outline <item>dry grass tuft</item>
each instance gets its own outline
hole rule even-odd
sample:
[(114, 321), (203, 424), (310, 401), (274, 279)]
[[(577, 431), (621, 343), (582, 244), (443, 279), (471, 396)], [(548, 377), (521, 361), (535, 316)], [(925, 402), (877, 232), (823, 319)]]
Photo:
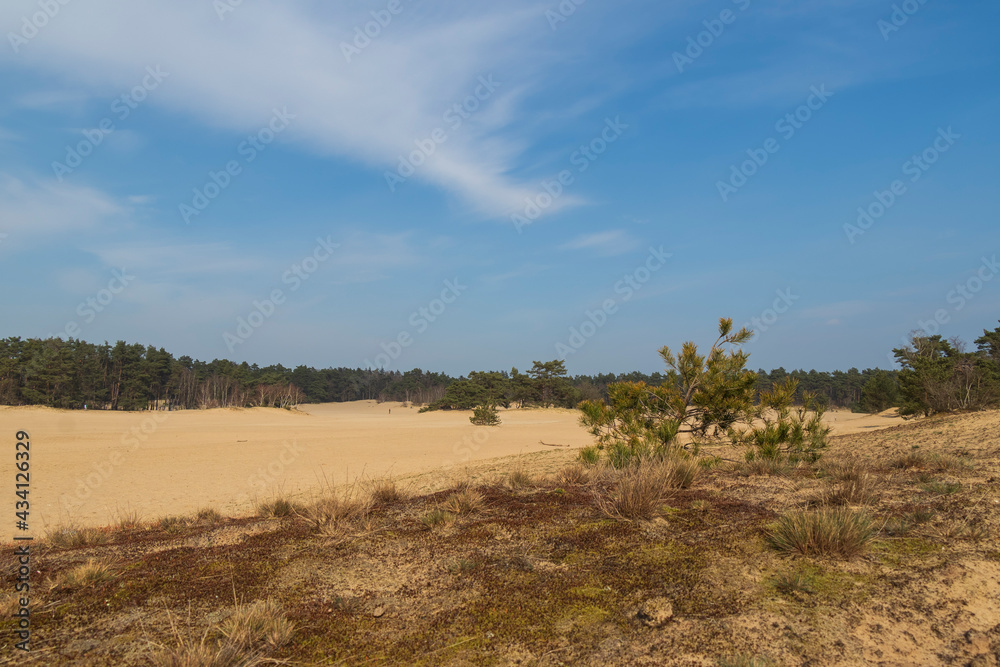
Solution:
[(142, 526), (142, 515), (138, 510), (132, 509), (119, 509), (115, 512), (114, 525), (114, 530), (130, 530), (138, 528)]
[(449, 495), (442, 505), (443, 509), (454, 514), (472, 513), (478, 511), (483, 507), (485, 500), (484, 496), (480, 493), (472, 489), (464, 489), (466, 490), (457, 491)]
[(384, 479), (372, 483), (370, 490), (373, 503), (379, 505), (388, 505), (398, 503), (404, 501), (409, 498), (409, 493), (398, 485), (394, 480)]
[(507, 485), (513, 490), (528, 488), (534, 485), (534, 478), (527, 471), (523, 465), (519, 463), (508, 473), (506, 480)]
[(589, 469), (580, 463), (575, 463), (561, 469), (555, 476), (557, 483), (566, 486), (580, 486), (588, 484), (591, 480), (591, 474)]
[(237, 648), (229, 644), (214, 645), (206, 643), (204, 639), (199, 644), (188, 644), (172, 649), (168, 649), (152, 656), (152, 663), (154, 667), (248, 667), (261, 664), (259, 660), (245, 658)]
[(67, 549), (105, 544), (109, 538), (106, 532), (96, 528), (82, 528), (72, 525), (56, 527), (45, 535), (44, 542), (53, 548)]
[(60, 574), (52, 584), (52, 588), (64, 588), (77, 589), (95, 587), (110, 581), (117, 576), (109, 564), (103, 561), (95, 559), (91, 559), (84, 563)]
[(618, 472), (616, 481), (606, 495), (597, 495), (596, 502), (598, 509), (608, 517), (621, 520), (650, 519), (657, 514), (662, 504), (672, 493), (673, 489), (689, 486), (698, 470), (698, 464), (693, 461), (648, 461), (640, 465), (629, 466)]
[(281, 647), (290, 641), (294, 633), (294, 624), (288, 620), (278, 603), (272, 599), (266, 599), (249, 604), (239, 605), (234, 613), (221, 624), (220, 631), (232, 645), (241, 650), (262, 647), (269, 649)]
[(839, 481), (827, 486), (819, 495), (818, 502), (825, 505), (867, 505), (876, 501), (879, 496), (880, 479), (868, 473), (860, 472), (849, 477), (843, 478)]
[(968, 461), (950, 454), (938, 453), (924, 453), (918, 450), (912, 450), (903, 454), (896, 456), (889, 460), (888, 467), (894, 469), (918, 469), (939, 472), (947, 472), (960, 471), (969, 467)]
[(850, 557), (861, 552), (877, 533), (870, 518), (864, 513), (851, 510), (847, 508), (827, 508), (812, 512), (796, 512), (783, 515), (767, 534), (767, 541), (771, 547), (779, 551), (799, 553), (805, 555), (835, 555)]
[(456, 519), (456, 515), (439, 508), (435, 508), (424, 515), (420, 521), (429, 528), (434, 528), (440, 526), (448, 526), (453, 524)]
[(197, 512), (196, 517), (199, 522), (206, 523), (210, 525), (214, 525), (223, 522), (224, 518), (218, 511), (213, 508), (202, 508)]
[(761, 458), (757, 457), (751, 461), (744, 461), (736, 464), (736, 472), (749, 476), (764, 475), (786, 477), (791, 474), (792, 467), (788, 461), (784, 459), (766, 458)]
[(282, 518), (292, 516), (300, 513), (304, 508), (300, 503), (296, 503), (284, 497), (277, 496), (269, 500), (255, 502), (255, 506), (258, 516), (265, 518)]
[(356, 487), (352, 486), (342, 495), (331, 489), (319, 498), (305, 506), (299, 515), (318, 529), (335, 530), (340, 530), (355, 522), (366, 518), (371, 508), (371, 498), (358, 498), (355, 493)]

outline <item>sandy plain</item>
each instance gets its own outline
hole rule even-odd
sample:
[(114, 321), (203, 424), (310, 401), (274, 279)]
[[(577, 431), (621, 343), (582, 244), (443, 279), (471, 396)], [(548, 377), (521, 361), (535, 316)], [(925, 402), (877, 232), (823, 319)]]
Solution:
[[(326, 485), (350, 483), (360, 478), (392, 477), (411, 480), (416, 491), (440, 487), (465, 467), (492, 459), (552, 450), (555, 444), (571, 450), (590, 444), (593, 439), (578, 422), (578, 411), (562, 409), (505, 410), (500, 428), (473, 427), (467, 411), (418, 413), (417, 409), (398, 403), (359, 402), (307, 405), (293, 411), (262, 408), (164, 412), (72, 411), (33, 407), (0, 407), (0, 432), (10, 445), (0, 467), (13, 492), (15, 434), (22, 429), (31, 435), (31, 529), (38, 535), (58, 525), (107, 526), (128, 513), (150, 522), (164, 516), (191, 514), (206, 506), (233, 517), (253, 514), (255, 501), (279, 495), (305, 499)], [(839, 410), (826, 414), (834, 435), (848, 435), (901, 424), (892, 414), (861, 415)]]

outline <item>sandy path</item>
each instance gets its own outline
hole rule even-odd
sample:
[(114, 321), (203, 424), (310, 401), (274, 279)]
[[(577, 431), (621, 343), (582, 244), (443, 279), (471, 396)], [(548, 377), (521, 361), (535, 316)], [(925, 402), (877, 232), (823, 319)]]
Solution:
[[(18, 429), (31, 433), (31, 526), (36, 536), (58, 524), (107, 525), (122, 511), (137, 512), (146, 520), (212, 507), (232, 517), (252, 512), (254, 498), (267, 498), (275, 494), (307, 496), (326, 480), (337, 484), (363, 476), (407, 476), (499, 457), (550, 450), (538, 441), (580, 447), (593, 441), (578, 423), (578, 412), (563, 409), (505, 411), (501, 428), (474, 427), (468, 420), (469, 412), (436, 412), (421, 414), (400, 404), (359, 402), (303, 406), (301, 413), (275, 409), (218, 410), (145, 413), (59, 410), (0, 406), (0, 433), (8, 445), (0, 467), (10, 491), (11, 530), (13, 526), (14, 442)], [(837, 435), (899, 424), (899, 419), (835, 411), (828, 418)]]

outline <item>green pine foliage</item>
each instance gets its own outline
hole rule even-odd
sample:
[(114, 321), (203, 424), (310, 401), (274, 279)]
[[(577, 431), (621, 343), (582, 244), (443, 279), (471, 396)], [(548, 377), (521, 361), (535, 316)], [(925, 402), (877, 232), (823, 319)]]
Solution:
[(822, 409), (811, 395), (806, 394), (804, 406), (794, 411), (790, 408), (798, 387), (795, 379), (787, 379), (757, 396), (757, 374), (745, 368), (749, 355), (738, 348), (752, 337), (753, 332), (745, 328), (733, 332), (732, 319), (720, 319), (718, 330), (719, 336), (706, 355), (700, 355), (694, 342), (685, 342), (677, 356), (666, 346), (658, 352), (668, 368), (666, 381), (658, 387), (635, 381), (609, 385), (609, 401), (585, 401), (580, 404), (582, 422), (596, 438), (598, 446), (607, 451), (612, 464), (641, 452), (642, 459), (666, 456), (677, 447), (678, 438), (683, 434), (690, 437), (688, 448), (696, 452), (700, 444), (727, 439), (733, 444), (747, 448), (747, 459), (764, 458), (775, 460), (817, 460), (829, 430), (821, 424)]
[(470, 418), (471, 423), (478, 426), (498, 426), (502, 423), (495, 405), (489, 404), (478, 406), (474, 409), (474, 414)]

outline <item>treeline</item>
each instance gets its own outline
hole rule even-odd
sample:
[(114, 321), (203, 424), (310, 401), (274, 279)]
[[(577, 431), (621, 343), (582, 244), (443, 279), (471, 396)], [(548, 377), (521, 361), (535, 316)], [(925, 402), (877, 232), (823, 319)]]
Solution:
[(327, 402), (372, 399), (409, 401), (425, 403), (440, 399), (453, 378), (437, 373), (426, 373), (418, 369), (406, 373), (344, 368), (318, 370), (303, 366), (293, 369), (278, 365), (263, 367), (225, 360), (199, 361), (187, 356), (176, 358), (164, 349), (122, 342), (98, 345), (78, 340), (0, 338), (0, 405), (37, 405), (70, 409), (142, 410), (151, 409), (199, 409), (219, 407), (289, 407), (306, 402)]
[[(122, 410), (167, 409), (199, 409), (217, 407), (289, 407), (302, 403), (337, 402), (360, 400), (399, 401), (435, 409), (470, 409), (479, 405), (575, 407), (582, 400), (608, 400), (608, 385), (630, 381), (656, 386), (677, 380), (662, 372), (567, 376), (564, 361), (534, 362), (529, 371), (474, 371), (460, 378), (416, 369), (405, 372), (355, 368), (265, 367), (217, 359), (207, 363), (184, 356), (176, 358), (162, 348), (122, 342), (97, 345), (78, 340), (0, 338), (0, 404)], [(910, 345), (893, 351), (903, 370), (885, 371), (874, 369), (825, 372), (779, 369), (758, 372), (757, 394), (790, 377), (798, 382), (796, 402), (808, 391), (828, 406), (873, 412), (897, 406), (906, 414), (976, 409), (995, 406), (1000, 399), (1000, 327), (976, 340), (977, 351), (965, 352), (960, 341), (945, 341), (939, 336), (913, 337)]]
[[(965, 345), (959, 339), (945, 340), (939, 335), (929, 336), (914, 335), (908, 345), (892, 350), (902, 369), (898, 374), (895, 401), (903, 415), (918, 414), (929, 415), (940, 412), (973, 411), (1000, 406), (1000, 326), (993, 331), (984, 330), (984, 335), (976, 340), (977, 350), (972, 352), (965, 351)], [(886, 385), (884, 391), (891, 392), (894, 388)]]

